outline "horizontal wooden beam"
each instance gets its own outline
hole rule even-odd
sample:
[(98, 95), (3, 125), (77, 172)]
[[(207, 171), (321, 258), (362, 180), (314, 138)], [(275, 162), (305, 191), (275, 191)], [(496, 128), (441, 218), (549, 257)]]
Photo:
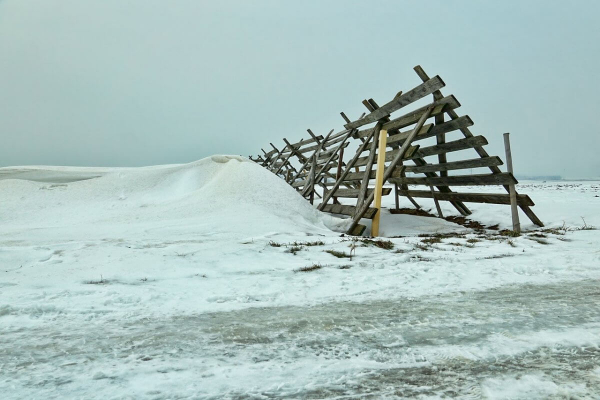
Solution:
[[(459, 118), (434, 126), (426, 132), (421, 132), (421, 130), (414, 140), (420, 140), (436, 136), (442, 134), (465, 128), (473, 125), (473, 121), (467, 116), (461, 116)], [(388, 137), (387, 145), (393, 144), (398, 145), (404, 142), (410, 133), (411, 132), (402, 132)]]
[[(351, 198), (358, 198), (359, 193), (361, 189), (337, 189), (333, 195), (334, 197)], [(392, 189), (390, 188), (383, 188), (382, 191), (382, 195), (389, 195)], [(374, 190), (372, 189), (368, 189), (367, 194), (368, 195)]]
[[(401, 129), (410, 125), (415, 124), (430, 105), (427, 105), (398, 117), (384, 124), (382, 129), (385, 129), (389, 131), (394, 130)], [(457, 99), (452, 94), (434, 102), (435, 107), (433, 111), (431, 112), (430, 117), (432, 117), (443, 114), (449, 111), (460, 107), (461, 106)]]
[(408, 177), (389, 179), (390, 182), (400, 185), (415, 185), (438, 186), (456, 186), (499, 185), (516, 184), (519, 182), (509, 173), (500, 173), (498, 174), (481, 174), (439, 177), (428, 177), (424, 178), (418, 177)]
[(482, 136), (476, 136), (448, 142), (442, 144), (419, 148), (417, 152), (414, 155), (406, 159), (419, 158), (451, 152), (464, 150), (476, 147), (477, 146), (483, 146), (488, 144), (487, 140)]
[[(357, 206), (334, 204), (327, 204), (323, 206), (322, 211), (336, 214), (349, 215), (354, 215), (356, 207)], [(362, 218), (373, 219), (378, 210), (375, 208), (369, 207)]]
[[(411, 112), (385, 123), (382, 128), (391, 131), (397, 130), (415, 124), (419, 120), (421, 116), (425, 111), (427, 107), (426, 107)], [(439, 115), (444, 114), (447, 104), (438, 104), (432, 111), (430, 117), (433, 117)]]
[(502, 165), (503, 164), (502, 160), (498, 157), (493, 156), (493, 157), (478, 158), (459, 161), (434, 164), (429, 164), (421, 166), (408, 166), (404, 168), (406, 172), (420, 173), (429, 172), (444, 171), (465, 169), (485, 167)]
[[(321, 140), (324, 138), (322, 135), (317, 135), (319, 136), (315, 136), (315, 138), (304, 139), (299, 141), (300, 142), (292, 143), (292, 146), (294, 146), (294, 148), (299, 148), (307, 144), (309, 144), (320, 141)], [(289, 149), (284, 149), (284, 151), (289, 151)]]
[[(418, 144), (417, 146), (410, 146), (407, 150), (404, 156), (404, 160), (410, 158), (416, 153), (419, 148)], [(393, 159), (400, 150), (401, 149), (394, 149), (396, 150), (391, 150), (386, 152), (386, 157), (385, 161), (388, 162), (392, 161)], [(367, 161), (368, 161), (368, 157), (362, 157), (357, 160), (355, 166), (361, 166), (366, 165)]]
[[(435, 192), (435, 196), (438, 200), (449, 201), (456, 201), (476, 203), (501, 204), (506, 205), (510, 205), (510, 195), (508, 194), (471, 193), (461, 193), (451, 192), (449, 193)], [(407, 196), (418, 198), (432, 198), (432, 193), (430, 191), (406, 190), (399, 190), (398, 195)], [(517, 199), (518, 205), (529, 206), (534, 206), (534, 204), (530, 197), (526, 195), (518, 194)]]
[[(365, 174), (365, 171), (359, 171), (361, 172), (348, 173), (346, 177), (345, 176), (344, 181), (351, 181), (362, 180)], [(401, 177), (403, 166), (399, 166), (395, 168), (395, 169), (391, 174), (390, 176), (395, 178), (396, 177)], [(371, 170), (370, 172), (369, 179), (375, 179), (376, 175), (376, 170)]]
[[(369, 129), (362, 130), (353, 135), (354, 138), (360, 138), (368, 136), (371, 134), (374, 128), (367, 128)], [(420, 129), (419, 134), (424, 134), (430, 130), (434, 125), (430, 123), (431, 124), (426, 124)], [(408, 135), (412, 130), (413, 129), (402, 132), (389, 133), (388, 138), (389, 138), (395, 135), (402, 134)]]
[(302, 187), (304, 187), (308, 182), (307, 178), (302, 180), (298, 180), (292, 183), (291, 186), (295, 188)]
[(268, 158), (275, 154), (277, 152), (276, 150), (272, 150), (268, 152), (265, 152), (264, 149), (261, 149), (263, 152), (265, 156), (265, 158)]
[(389, 115), (393, 112), (426, 96), (429, 95), (445, 86), (445, 84), (439, 76), (435, 76), (427, 81), (387, 103), (360, 119), (344, 125), (346, 129), (355, 129), (359, 127), (379, 120)]
[(337, 133), (332, 134), (329, 138), (330, 140), (338, 138), (348, 133), (348, 130), (344, 130)]
[[(321, 151), (317, 157), (319, 159), (327, 158), (331, 156), (334, 153), (340, 150), (337, 147), (326, 151)], [(343, 148), (345, 148), (349, 146), (350, 142), (346, 142), (342, 147)]]

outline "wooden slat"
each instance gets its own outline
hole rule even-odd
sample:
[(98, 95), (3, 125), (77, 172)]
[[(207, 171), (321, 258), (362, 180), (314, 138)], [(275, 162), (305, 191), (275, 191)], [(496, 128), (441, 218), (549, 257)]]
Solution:
[(359, 120), (344, 125), (346, 129), (355, 129), (359, 127), (379, 120), (389, 115), (393, 112), (424, 97), (445, 86), (444, 81), (438, 76), (435, 77), (405, 93), (382, 106)]
[[(352, 137), (356, 138), (358, 137), (361, 138), (370, 135), (373, 131), (374, 128), (368, 128), (368, 129), (360, 131)], [(418, 134), (423, 134), (429, 131), (435, 125), (431, 124), (425, 124), (421, 129)], [(393, 135), (402, 134), (408, 135), (412, 130), (409, 130), (404, 132), (398, 133), (400, 132), (395, 132)], [(392, 135), (388, 135), (388, 139), (392, 136)]]
[[(401, 129), (416, 123), (429, 105), (427, 105), (396, 118), (384, 124), (383, 129), (392, 130)], [(449, 110), (452, 110), (460, 107), (460, 103), (452, 94), (434, 102), (435, 107), (430, 116), (431, 117), (442, 115)]]
[[(358, 198), (359, 193), (359, 189), (338, 189), (333, 195), (334, 197), (351, 198)], [(382, 191), (382, 195), (389, 195), (392, 189), (390, 188), (383, 188)], [(368, 194), (370, 195), (373, 190), (374, 189), (368, 189)]]
[(299, 187), (303, 187), (308, 183), (308, 179), (304, 179), (302, 180), (296, 181), (291, 184), (291, 186), (295, 188)]
[[(404, 160), (410, 158), (418, 151), (419, 147), (418, 145), (416, 146), (410, 146), (407, 150), (404, 156)], [(399, 151), (399, 149), (395, 149), (397, 150), (391, 150), (386, 152), (386, 162), (392, 161), (395, 156)], [(355, 166), (361, 166), (366, 165), (367, 161), (367, 157), (360, 157), (355, 164)]]
[(340, 137), (348, 133), (348, 130), (344, 130), (330, 136), (330, 140), (339, 138)]
[(482, 136), (475, 136), (473, 137), (447, 142), (442, 144), (419, 148), (414, 154), (415, 155), (407, 158), (408, 159), (417, 158), (421, 158), (434, 155), (469, 149), (478, 146), (483, 146), (488, 144), (487, 140)]
[[(356, 206), (347, 205), (331, 204), (325, 204), (321, 211), (337, 214), (348, 215), (350, 216), (355, 214)], [(378, 209), (369, 207), (361, 218), (372, 219), (375, 215)]]
[(417, 178), (398, 178), (390, 179), (390, 182), (398, 184), (437, 186), (453, 186), (500, 185), (515, 184), (519, 182), (509, 173), (502, 173), (498, 174), (480, 174), (457, 176)]
[(479, 158), (452, 162), (448, 162), (437, 164), (430, 164), (422, 166), (408, 166), (405, 168), (405, 172), (421, 173), (426, 172), (444, 171), (466, 169), (484, 167), (488, 167), (494, 165), (502, 165), (503, 163), (499, 157), (493, 157)]
[[(328, 158), (332, 154), (336, 152), (336, 148), (325, 151), (322, 151), (318, 156), (319, 159)], [(343, 148), (347, 148), (350, 143), (348, 142), (343, 145)], [(329, 144), (329, 143), (330, 142), (326, 143)]]
[[(352, 181), (363, 180), (365, 175), (365, 171), (361, 171), (359, 172), (349, 173), (345, 176), (344, 181)], [(399, 166), (395, 168), (395, 170), (391, 173), (390, 177), (397, 178), (397, 177), (401, 177), (402, 173), (402, 168), (404, 168)], [(371, 170), (369, 175), (369, 179), (375, 179), (376, 175), (376, 171), (375, 170)]]
[(261, 149), (265, 155), (266, 158), (270, 157), (276, 153), (278, 152), (276, 150), (272, 150), (268, 152), (265, 152), (265, 151)]
[(300, 140), (299, 142), (293, 143), (292, 144), (295, 148), (299, 148), (307, 144), (310, 144), (316, 142), (323, 139), (324, 137), (321, 135), (317, 135), (316, 138), (312, 138)]
[[(326, 143), (325, 146), (328, 147), (340, 142), (346, 139), (345, 138), (344, 136), (338, 136), (340, 137), (333, 138), (329, 138)], [(346, 134), (348, 133), (347, 131)]]
[[(430, 129), (426, 132), (420, 131), (414, 140), (420, 140), (436, 136), (443, 133), (447, 133), (456, 130), (473, 125), (473, 121), (467, 116), (463, 116), (453, 120), (449, 121), (439, 125), (435, 125)], [(388, 139), (388, 144), (393, 144), (397, 145), (403, 143), (411, 132), (403, 132), (395, 135), (391, 135)]]
[(370, 148), (370, 152), (365, 169), (369, 173), (363, 173), (363, 177), (357, 202), (357, 209), (360, 209), (362, 203), (365, 199), (371, 173), (373, 173), (376, 171), (372, 171), (372, 167), (375, 160), (377, 149), (380, 132), (379, 131), (382, 124), (383, 123), (379, 122), (375, 126), (374, 133)]
[[(384, 124), (384, 128), (387, 128), (390, 132), (394, 130), (398, 130), (411, 125), (415, 124), (420, 118), (426, 108), (422, 108), (397, 118), (388, 122)], [(432, 112), (430, 117), (438, 115), (443, 114), (446, 106), (445, 104), (436, 105)]]
[[(506, 205), (510, 205), (510, 195), (508, 194), (471, 193), (460, 193), (452, 192), (448, 193), (436, 192), (435, 195), (439, 200), (450, 201), (457, 201), (477, 203), (499, 204)], [(404, 196), (408, 196), (420, 198), (432, 198), (431, 191), (407, 190), (399, 190), (397, 194)], [(535, 205), (529, 196), (521, 194), (517, 196), (518, 205), (533, 206)]]

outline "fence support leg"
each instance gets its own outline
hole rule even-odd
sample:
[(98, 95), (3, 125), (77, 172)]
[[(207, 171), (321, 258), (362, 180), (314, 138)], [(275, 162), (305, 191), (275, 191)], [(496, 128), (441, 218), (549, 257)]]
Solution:
[[(511, 208), (513, 231), (519, 233), (521, 232), (518, 211), (516, 192), (514, 184), (509, 184), (509, 191)], [(507, 169), (510, 174), (514, 175), (513, 171), (512, 158), (510, 144), (509, 133), (504, 133), (504, 143), (506, 155)]]
[(439, 202), (435, 194), (435, 192), (433, 186), (430, 185), (430, 189), (437, 211), (438, 215), (440, 218), (444, 218), (444, 216), (443, 216)]
[(376, 182), (374, 198), (375, 206), (378, 209), (372, 221), (371, 236), (376, 237), (379, 235), (379, 229), (381, 214), (381, 204), (383, 180), (385, 168), (385, 163), (387, 139), (387, 130), (380, 130), (378, 156), (376, 174)]

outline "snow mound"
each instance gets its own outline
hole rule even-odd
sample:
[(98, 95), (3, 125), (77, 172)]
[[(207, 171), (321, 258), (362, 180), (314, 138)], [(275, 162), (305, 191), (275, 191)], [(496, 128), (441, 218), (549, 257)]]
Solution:
[(264, 234), (270, 232), (312, 232), (325, 229), (344, 230), (348, 222), (318, 211), (285, 182), (264, 168), (245, 158), (237, 156), (215, 155), (189, 164), (131, 168), (20, 167), (0, 169), (0, 191), (3, 195), (3, 206), (0, 210), (0, 217), (5, 227), (17, 230), (28, 227), (47, 228), (94, 236), (105, 226), (110, 226), (112, 231), (120, 224), (124, 230), (136, 229), (168, 231), (170, 226), (195, 225), (203, 234), (222, 233)]

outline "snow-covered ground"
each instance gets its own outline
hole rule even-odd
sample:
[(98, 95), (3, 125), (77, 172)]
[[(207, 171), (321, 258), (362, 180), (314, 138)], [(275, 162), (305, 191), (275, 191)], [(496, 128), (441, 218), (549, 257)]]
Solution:
[[(524, 234), (519, 237), (502, 236), (497, 230), (475, 231), (437, 218), (382, 214), (382, 233), (393, 243), (391, 250), (340, 235), (348, 221), (317, 212), (288, 185), (261, 167), (240, 157), (216, 156), (190, 164), (141, 168), (82, 168), (36, 167), (0, 168), (0, 399), (48, 398), (318, 398), (445, 397), (506, 399), (559, 398), (600, 398), (600, 230), (582, 229), (583, 225), (600, 227), (600, 182), (521, 182), (518, 189), (535, 200), (534, 210), (550, 229), (541, 231), (520, 215)], [(500, 224), (500, 229), (510, 228), (510, 207), (470, 204), (473, 219), (488, 225)], [(446, 216), (456, 214), (449, 204), (441, 203)], [(389, 195), (383, 206), (391, 207), (393, 200)], [(430, 200), (422, 199), (423, 206), (433, 208)], [(326, 251), (343, 252), (341, 259)], [(316, 264), (314, 271), (299, 271)]]

